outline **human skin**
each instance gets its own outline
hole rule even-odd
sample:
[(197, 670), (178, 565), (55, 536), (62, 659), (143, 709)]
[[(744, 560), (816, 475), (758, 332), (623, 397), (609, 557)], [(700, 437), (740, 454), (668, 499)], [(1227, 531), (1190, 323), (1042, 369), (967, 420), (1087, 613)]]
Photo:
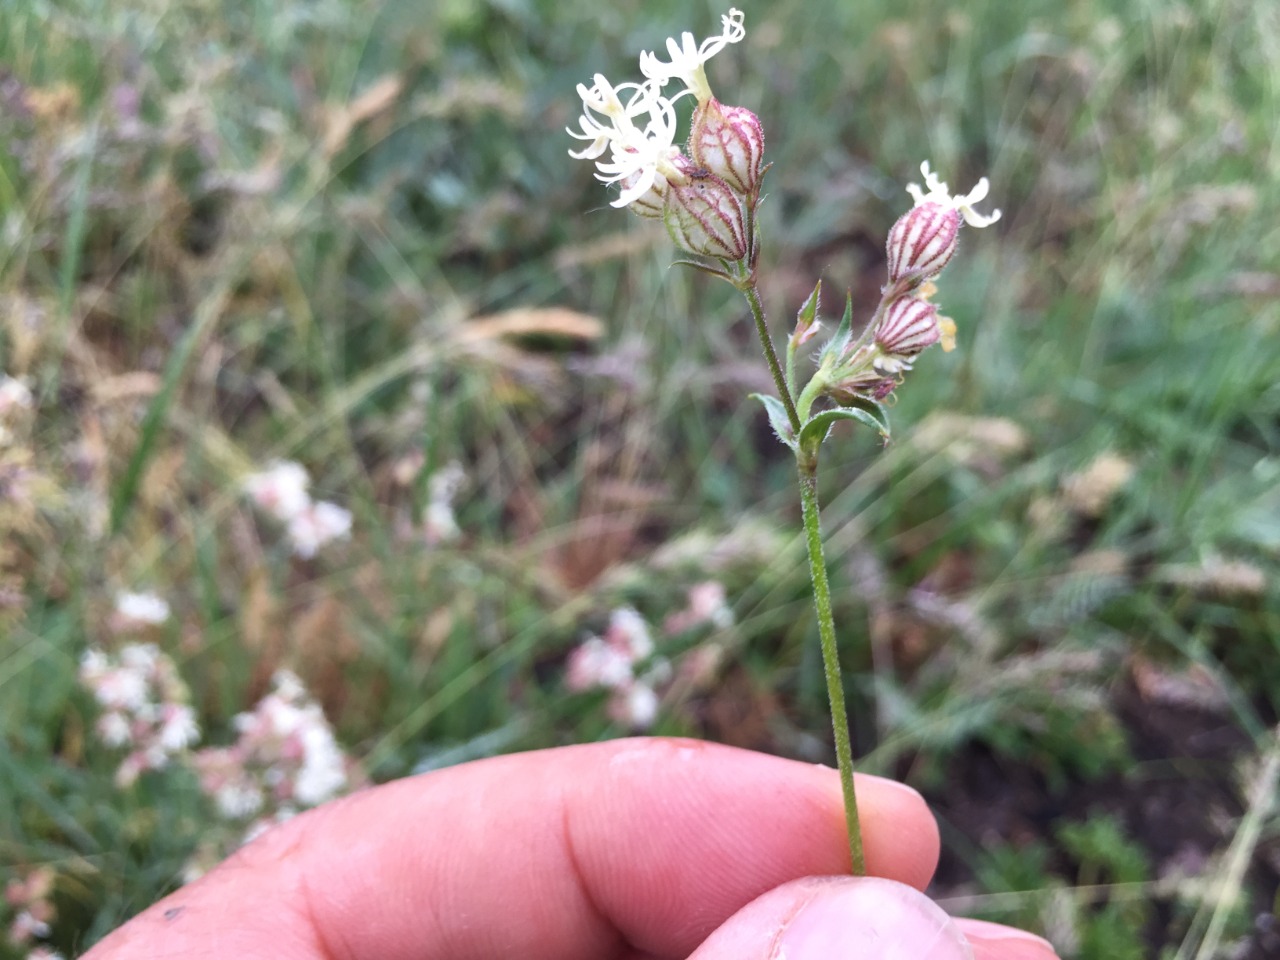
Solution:
[(939, 839), (935, 822), (919, 795), (901, 784), (865, 775), (856, 781), (869, 878), (850, 878), (840, 787), (835, 770), (693, 740), (653, 738), (614, 741), (499, 757), (389, 783), (324, 805), (264, 834), (202, 878), (143, 911), (90, 950), (83, 960), (203, 957), (286, 960), (491, 960), (630, 960), (691, 957), (697, 960), (899, 960), (1051, 960), (1049, 944), (1020, 930), (972, 921), (952, 921), (921, 893), (936, 866)]

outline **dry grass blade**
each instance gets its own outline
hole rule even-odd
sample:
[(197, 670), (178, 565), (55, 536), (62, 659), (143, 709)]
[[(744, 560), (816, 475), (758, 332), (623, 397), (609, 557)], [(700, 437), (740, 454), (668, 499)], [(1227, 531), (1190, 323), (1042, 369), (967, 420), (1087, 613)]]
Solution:
[(603, 336), (605, 328), (600, 318), (563, 308), (552, 307), (548, 308), (518, 308), (469, 320), (455, 337), (461, 344), (512, 337), (552, 337), (583, 341), (597, 341)]

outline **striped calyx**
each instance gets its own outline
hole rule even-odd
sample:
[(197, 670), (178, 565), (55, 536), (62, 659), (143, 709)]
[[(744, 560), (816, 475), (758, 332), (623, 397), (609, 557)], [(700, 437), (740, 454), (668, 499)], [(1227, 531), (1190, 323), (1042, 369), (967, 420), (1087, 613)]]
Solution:
[(882, 353), (890, 357), (901, 358), (913, 357), (929, 346), (939, 341), (942, 335), (936, 306), (925, 300), (910, 296), (901, 296), (894, 300), (889, 306), (876, 329), (875, 340)]
[(700, 104), (694, 113), (689, 141), (689, 150), (694, 162), (725, 181), (734, 189), (745, 195), (751, 194), (759, 183), (764, 145), (764, 137), (759, 118), (751, 111), (743, 107), (725, 106), (713, 98)]
[(916, 206), (898, 219), (890, 231), (887, 242), (889, 280), (892, 285), (903, 281), (912, 286), (938, 275), (954, 254), (957, 246), (961, 215), (956, 208), (933, 202), (925, 202)]
[(685, 183), (670, 185), (664, 208), (664, 220), (675, 245), (688, 252), (721, 260), (740, 261), (746, 257), (748, 246), (746, 214), (739, 196), (723, 179), (701, 170)]
[[(676, 154), (671, 159), (667, 170), (657, 172), (652, 185), (649, 190), (635, 199), (628, 205), (628, 209), (642, 217), (653, 219), (662, 219), (664, 215), (664, 207), (671, 183), (685, 179), (693, 168), (692, 162), (684, 154)], [(624, 191), (634, 186), (642, 174), (637, 171), (619, 182)]]

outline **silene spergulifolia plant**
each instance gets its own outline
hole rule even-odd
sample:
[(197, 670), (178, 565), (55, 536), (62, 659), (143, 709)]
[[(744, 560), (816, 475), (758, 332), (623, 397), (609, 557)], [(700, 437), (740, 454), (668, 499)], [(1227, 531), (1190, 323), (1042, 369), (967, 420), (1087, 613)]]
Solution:
[[(815, 353), (815, 365), (798, 372), (805, 351), (819, 332), (820, 281), (800, 309), (781, 361), (769, 334), (757, 283), (761, 239), (757, 214), (762, 197), (765, 137), (760, 119), (746, 107), (725, 105), (713, 95), (704, 70), (709, 58), (745, 37), (742, 12), (732, 8), (722, 19), (723, 32), (698, 44), (691, 33), (667, 41), (667, 60), (652, 51), (640, 54), (642, 81), (614, 84), (598, 73), (590, 86), (577, 86), (584, 107), (578, 130), (567, 131), (587, 145), (570, 156), (595, 162), (599, 179), (620, 189), (612, 205), (663, 222), (675, 246), (692, 258), (675, 261), (727, 280), (745, 296), (776, 388), (776, 396), (760, 395), (776, 434), (796, 456), (805, 533), (838, 761), (844, 794), (852, 870), (865, 873), (852, 774), (853, 762), (818, 515), (817, 471), (820, 448), (837, 422), (847, 420), (867, 425), (887, 440), (890, 431), (885, 406), (920, 353), (935, 343), (952, 350), (956, 326), (933, 304), (934, 281), (954, 255), (962, 223), (984, 228), (999, 219), (999, 210), (983, 216), (973, 208), (989, 191), (984, 177), (969, 194), (953, 196), (925, 162), (921, 167), (926, 186), (907, 186), (915, 205), (892, 226), (887, 239), (888, 279), (870, 319), (855, 336), (851, 296), (837, 329)], [(676, 144), (680, 101), (693, 104), (685, 148)]]

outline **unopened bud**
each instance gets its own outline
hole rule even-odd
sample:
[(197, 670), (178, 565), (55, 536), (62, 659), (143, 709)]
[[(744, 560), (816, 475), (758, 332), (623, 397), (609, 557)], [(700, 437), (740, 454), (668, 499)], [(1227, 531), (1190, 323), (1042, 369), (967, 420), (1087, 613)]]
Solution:
[(731, 261), (740, 261), (746, 256), (748, 245), (746, 215), (739, 195), (720, 178), (703, 170), (695, 170), (687, 183), (670, 185), (665, 205), (664, 219), (669, 232), (677, 247), (694, 254)]
[(898, 377), (881, 375), (868, 370), (844, 380), (830, 385), (823, 392), (840, 406), (849, 406), (861, 399), (870, 398), (880, 402), (890, 395), (899, 383)]
[(956, 208), (932, 202), (926, 202), (916, 206), (898, 219), (891, 229), (887, 241), (889, 283), (894, 284), (904, 281), (912, 285), (936, 276), (948, 263), (957, 248), (961, 214)]
[(790, 338), (792, 345), (798, 347), (810, 341), (816, 334), (821, 326), (821, 322), (816, 318), (820, 300), (821, 282), (820, 280), (797, 314), (796, 326)]
[(694, 162), (719, 177), (741, 194), (750, 195), (759, 184), (764, 145), (764, 136), (759, 118), (745, 107), (725, 106), (713, 98), (699, 104), (693, 115), (689, 146)]
[(875, 332), (875, 341), (883, 354), (896, 358), (911, 358), (942, 338), (936, 306), (925, 300), (909, 296), (902, 296), (891, 302)]

